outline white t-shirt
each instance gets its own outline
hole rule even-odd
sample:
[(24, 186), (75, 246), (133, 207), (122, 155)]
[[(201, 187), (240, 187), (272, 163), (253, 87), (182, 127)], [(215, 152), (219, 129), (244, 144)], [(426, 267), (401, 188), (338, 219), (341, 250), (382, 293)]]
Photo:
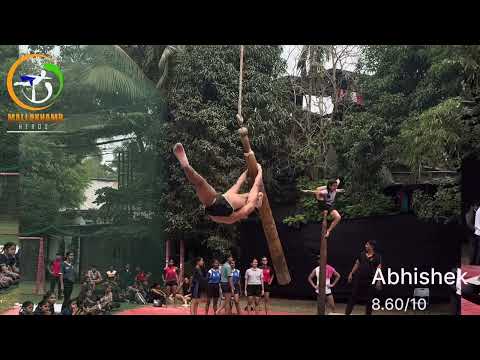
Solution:
[[(332, 293), (331, 288), (331, 283), (330, 281), (331, 277), (335, 271), (335, 269), (331, 266), (327, 264), (326, 273), (326, 295), (330, 295)], [(317, 282), (317, 287), (319, 287), (319, 267), (318, 265), (315, 269)], [(318, 293), (318, 288), (316, 291), (317, 295)]]
[(249, 285), (261, 285), (263, 282), (263, 270), (259, 268), (249, 268), (245, 273), (246, 284)]

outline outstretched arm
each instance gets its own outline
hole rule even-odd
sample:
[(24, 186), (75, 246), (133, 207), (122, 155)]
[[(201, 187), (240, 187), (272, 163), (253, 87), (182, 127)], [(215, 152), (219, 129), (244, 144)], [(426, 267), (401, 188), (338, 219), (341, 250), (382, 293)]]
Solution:
[(300, 190), (305, 193), (310, 193), (317, 194), (321, 192), (322, 191), (327, 189), (327, 186), (322, 186), (318, 187), (314, 190)]

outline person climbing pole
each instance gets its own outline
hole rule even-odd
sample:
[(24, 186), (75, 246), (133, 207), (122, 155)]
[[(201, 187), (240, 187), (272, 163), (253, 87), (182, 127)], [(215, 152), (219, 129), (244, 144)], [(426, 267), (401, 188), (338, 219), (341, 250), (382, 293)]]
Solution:
[[(329, 180), (326, 186), (321, 186), (313, 190), (301, 190), (302, 192), (307, 193), (313, 193), (316, 197), (319, 203), (319, 208), (322, 213), (323, 219), (323, 228), (326, 229), (325, 238), (328, 238), (335, 227), (340, 221), (341, 217), (338, 211), (334, 208), (334, 204), (336, 193), (340, 193), (344, 192), (344, 189), (337, 189), (340, 184), (340, 178), (335, 180)], [(327, 218), (328, 214), (332, 214), (333, 220), (327, 229)]]
[[(255, 210), (262, 206), (263, 194), (262, 189), (263, 185), (261, 165), (257, 164), (258, 172), (253, 184), (249, 193), (240, 193), (241, 187), (247, 179), (247, 170), (242, 174), (237, 181), (228, 191), (223, 194), (219, 193), (199, 174), (190, 165), (183, 146), (181, 143), (176, 143), (173, 149), (174, 154), (178, 161), (188, 180), (195, 188), (198, 197), (200, 201), (205, 207), (205, 211), (212, 221), (219, 223), (232, 224), (246, 218)], [(253, 152), (244, 155), (247, 157), (254, 153)]]

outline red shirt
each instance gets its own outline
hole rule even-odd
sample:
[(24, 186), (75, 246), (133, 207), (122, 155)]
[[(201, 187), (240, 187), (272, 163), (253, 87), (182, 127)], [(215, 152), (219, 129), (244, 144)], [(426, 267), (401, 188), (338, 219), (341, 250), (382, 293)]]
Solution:
[(136, 281), (141, 282), (145, 281), (146, 275), (143, 271), (139, 273), (138, 273), (136, 277)]
[(51, 265), (51, 270), (52, 272), (54, 277), (59, 277), (59, 273), (61, 272), (61, 266), (63, 261), (61, 260), (54, 260)]
[(264, 283), (270, 284), (269, 283), (271, 282), (273, 273), (272, 269), (268, 266), (262, 269), (263, 271), (263, 275)]
[(164, 269), (165, 282), (173, 281), (177, 281), (177, 267), (175, 266), (169, 266)]

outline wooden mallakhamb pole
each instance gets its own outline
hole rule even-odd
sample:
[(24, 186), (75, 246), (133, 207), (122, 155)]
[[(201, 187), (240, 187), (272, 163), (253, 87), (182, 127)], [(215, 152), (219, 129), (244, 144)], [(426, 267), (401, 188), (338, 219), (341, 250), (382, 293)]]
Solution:
[[(263, 188), (263, 202), (259, 211), (263, 229), (265, 234), (277, 280), (280, 285), (286, 285), (290, 283), (291, 279), (281, 243), (278, 234), (276, 226), (265, 190)], [(257, 161), (251, 149), (247, 128), (243, 126), (242, 109), (242, 97), (243, 75), (243, 57), (244, 47), (240, 46), (240, 64), (239, 87), (238, 114), (237, 119), (241, 128), (238, 130), (242, 144), (244, 153), (249, 154), (246, 158), (248, 173), (248, 178), (252, 184), (258, 172), (257, 165)]]

